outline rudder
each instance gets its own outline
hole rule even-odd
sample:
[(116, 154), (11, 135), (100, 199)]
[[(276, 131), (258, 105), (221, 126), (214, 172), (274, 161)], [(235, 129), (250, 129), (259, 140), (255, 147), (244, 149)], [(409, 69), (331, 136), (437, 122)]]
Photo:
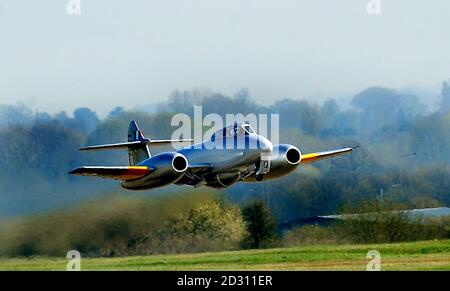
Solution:
[[(132, 166), (137, 164), (142, 161), (151, 157), (150, 152), (146, 143), (140, 144), (128, 147), (129, 164)], [(134, 120), (130, 122), (128, 133), (128, 142), (143, 141), (145, 138)]]

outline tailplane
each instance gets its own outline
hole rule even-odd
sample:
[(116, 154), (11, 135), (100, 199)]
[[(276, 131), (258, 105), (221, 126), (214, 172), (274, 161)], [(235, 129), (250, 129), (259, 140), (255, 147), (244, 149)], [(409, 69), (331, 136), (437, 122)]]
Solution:
[(194, 141), (192, 139), (188, 139), (174, 140), (170, 139), (166, 140), (152, 140), (148, 138), (145, 138), (141, 131), (134, 120), (130, 122), (128, 133), (128, 142), (101, 145), (89, 146), (80, 148), (80, 150), (103, 150), (124, 149), (128, 149), (129, 161), (129, 165), (132, 166), (139, 164), (142, 161), (151, 157), (150, 151), (148, 146), (155, 145), (171, 145), (187, 143), (191, 143)]

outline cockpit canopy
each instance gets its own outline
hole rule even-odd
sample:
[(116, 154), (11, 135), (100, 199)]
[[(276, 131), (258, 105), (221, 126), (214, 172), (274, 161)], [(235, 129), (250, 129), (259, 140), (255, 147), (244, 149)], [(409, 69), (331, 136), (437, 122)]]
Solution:
[(235, 123), (232, 125), (227, 126), (222, 129), (217, 131), (212, 135), (211, 139), (212, 141), (225, 138), (237, 136), (242, 136), (256, 134), (256, 133), (250, 124), (244, 123)]

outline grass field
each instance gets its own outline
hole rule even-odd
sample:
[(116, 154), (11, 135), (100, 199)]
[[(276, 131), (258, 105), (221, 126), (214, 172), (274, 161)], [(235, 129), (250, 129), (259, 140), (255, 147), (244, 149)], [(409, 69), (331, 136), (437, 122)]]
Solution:
[[(370, 245), (353, 245), (333, 246), (329, 245), (305, 247), (286, 248), (228, 252), (170, 255), (163, 255), (109, 258), (84, 258), (81, 262), (81, 270), (366, 270), (366, 266), (369, 261), (366, 257), (369, 250), (378, 250), (381, 255), (381, 270), (450, 270), (450, 240), (444, 241), (434, 241), (407, 243)], [(66, 258), (52, 258), (40, 257), (29, 259), (0, 259), (0, 270), (65, 270), (67, 262)]]

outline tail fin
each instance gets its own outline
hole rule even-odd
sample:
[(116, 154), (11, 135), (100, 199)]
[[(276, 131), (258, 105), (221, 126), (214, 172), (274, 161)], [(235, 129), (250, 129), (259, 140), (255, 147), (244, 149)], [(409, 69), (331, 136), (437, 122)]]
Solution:
[(145, 141), (146, 140), (134, 120), (130, 122), (128, 133), (128, 142), (137, 142), (137, 141), (141, 142), (136, 145), (128, 147), (129, 165), (135, 165), (151, 156), (150, 152)]
[(79, 150), (86, 151), (101, 150), (105, 150), (128, 149), (129, 161), (130, 166), (136, 165), (140, 162), (151, 157), (151, 155), (148, 146), (155, 145), (171, 145), (173, 146), (177, 144), (181, 145), (187, 143), (191, 143), (194, 141), (191, 139), (184, 139), (174, 140), (170, 139), (164, 140), (153, 140), (144, 137), (142, 133), (138, 127), (135, 121), (131, 121), (129, 126), (128, 135), (128, 142), (88, 146), (83, 147)]

